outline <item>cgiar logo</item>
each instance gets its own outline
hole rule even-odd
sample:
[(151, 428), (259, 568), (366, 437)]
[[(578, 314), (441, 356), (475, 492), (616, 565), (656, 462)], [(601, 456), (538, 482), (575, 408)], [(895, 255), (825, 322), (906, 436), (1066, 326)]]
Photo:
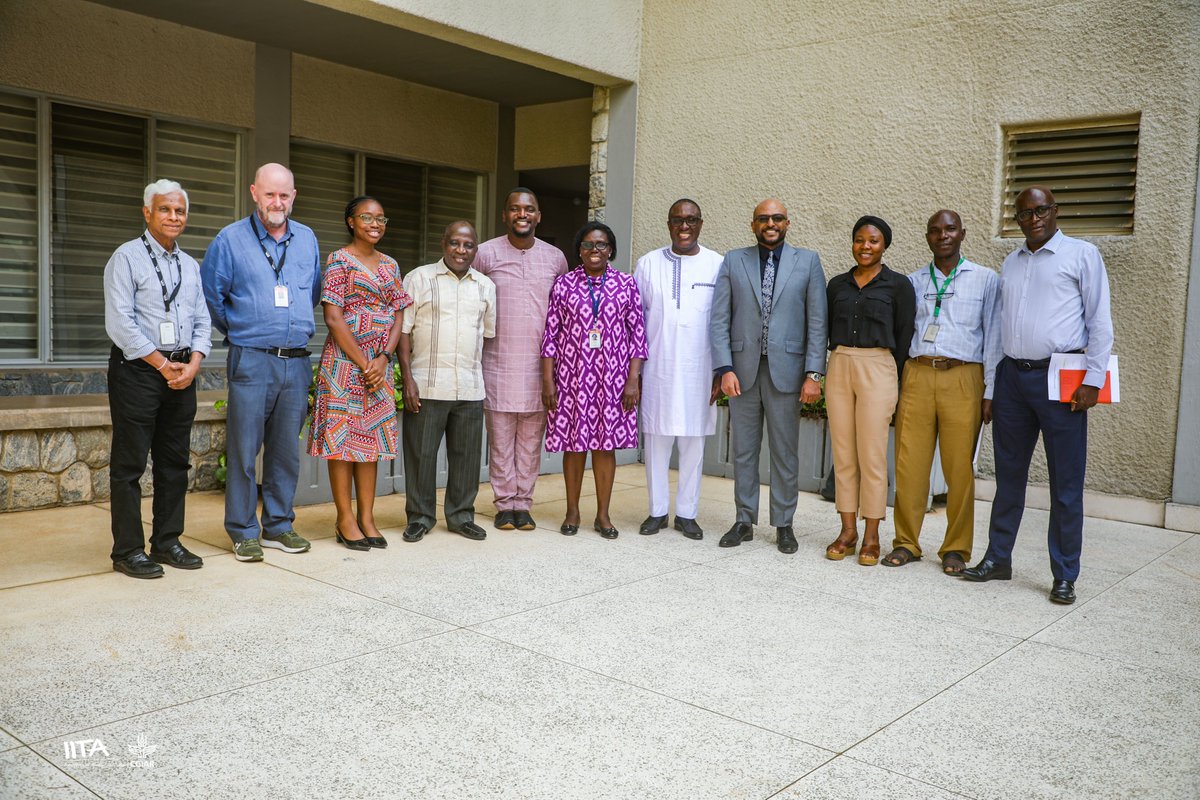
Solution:
[(138, 734), (137, 740), (136, 744), (127, 746), (128, 752), (135, 758), (130, 763), (131, 766), (137, 766), (145, 768), (154, 768), (154, 762), (148, 758), (156, 750), (158, 746), (153, 744), (149, 744), (146, 738), (143, 734)]

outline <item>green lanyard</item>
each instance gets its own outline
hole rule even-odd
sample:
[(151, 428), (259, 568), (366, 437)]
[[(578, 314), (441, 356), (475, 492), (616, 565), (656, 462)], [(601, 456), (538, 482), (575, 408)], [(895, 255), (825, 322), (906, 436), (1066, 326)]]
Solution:
[(956, 276), (958, 268), (964, 263), (964, 258), (960, 257), (959, 262), (947, 277), (939, 289), (934, 265), (932, 260), (929, 265), (930, 277), (933, 286), (936, 291), (936, 297), (933, 315), (935, 324), (939, 316), (943, 297), (945, 293)]

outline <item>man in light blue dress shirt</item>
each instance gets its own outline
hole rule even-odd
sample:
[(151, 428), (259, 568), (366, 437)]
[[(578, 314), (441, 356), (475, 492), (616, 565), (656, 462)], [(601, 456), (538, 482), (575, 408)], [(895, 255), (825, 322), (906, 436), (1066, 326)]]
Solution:
[(933, 257), (928, 266), (908, 275), (917, 297), (916, 319), (896, 415), (896, 458), (895, 537), (892, 551), (882, 562), (889, 566), (902, 566), (923, 556), (918, 542), (928, 499), (930, 472), (935, 449), (940, 447), (941, 461), (948, 488), (947, 527), (939, 552), (944, 573), (957, 576), (965, 567), (973, 546), (975, 485), (973, 459), (981, 422), (990, 422), (995, 369), (1001, 355), (999, 308), (1000, 277), (992, 270), (961, 257), (961, 246), (967, 232), (957, 212), (942, 209), (928, 219), (926, 238)]
[[(308, 343), (315, 331), (313, 310), (321, 294), (321, 261), (317, 239), (312, 229), (289, 218), (296, 194), (292, 172), (278, 163), (260, 167), (250, 188), (256, 212), (224, 228), (211, 243), (202, 266), (203, 285), (214, 328), (224, 335), (229, 346), (227, 369), (229, 393), (226, 440), (227, 468), (225, 525), (238, 561), (262, 561), (264, 546), (290, 553), (305, 552), (311, 545), (294, 531), (294, 499), (299, 471), (299, 435), (308, 411), (308, 390), (312, 379)], [(261, 524), (257, 517), (256, 458), (260, 447), (263, 451)]]
[[(203, 560), (184, 548), (179, 539), (184, 529), (184, 504), (188, 483), (190, 436), (197, 407), (195, 379), (202, 359), (211, 351), (209, 315), (205, 305), (197, 262), (178, 247), (177, 240), (187, 226), (188, 196), (176, 181), (160, 180), (147, 186), (143, 195), (146, 232), (118, 247), (104, 269), (105, 329), (113, 343), (108, 368), (108, 394), (112, 425), (110, 480), (114, 570), (136, 578), (155, 578), (163, 576), (162, 563), (181, 569), (200, 569)], [(153, 453), (153, 518), (149, 557), (144, 551), (140, 480)]]
[[(980, 563), (962, 573), (969, 582), (1011, 579), (1011, 555), (1023, 513), (1028, 469), (1040, 431), (1046, 451), (1051, 495), (1048, 542), (1053, 581), (1049, 600), (1062, 604), (1075, 603), (1083, 530), (1083, 497), (1087, 447), (1087, 410), (1096, 404), (1104, 380), (1114, 340), (1107, 273), (1099, 250), (1091, 243), (1063, 235), (1057, 225), (1058, 205), (1047, 187), (1033, 186), (1022, 191), (1016, 202), (1016, 218), (1025, 236), (1025, 243), (1005, 259), (1001, 275), (1001, 325), (1004, 356), (997, 369), (992, 411), (996, 472), (996, 490), (991, 517), (988, 549)], [(1068, 403), (1048, 398), (1047, 373), (1052, 353), (1086, 353), (1086, 375)]]

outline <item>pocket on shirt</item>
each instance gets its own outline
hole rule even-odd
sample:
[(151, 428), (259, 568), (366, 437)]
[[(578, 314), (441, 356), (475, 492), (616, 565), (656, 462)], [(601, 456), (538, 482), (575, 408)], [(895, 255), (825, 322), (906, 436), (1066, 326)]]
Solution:
[(956, 295), (949, 298), (943, 298), (942, 313), (946, 314), (955, 325), (970, 330), (974, 330), (980, 327), (982, 308), (982, 298), (961, 297)]
[(878, 341), (886, 341), (891, 339), (894, 322), (893, 302), (891, 296), (867, 297), (864, 303), (864, 314)]

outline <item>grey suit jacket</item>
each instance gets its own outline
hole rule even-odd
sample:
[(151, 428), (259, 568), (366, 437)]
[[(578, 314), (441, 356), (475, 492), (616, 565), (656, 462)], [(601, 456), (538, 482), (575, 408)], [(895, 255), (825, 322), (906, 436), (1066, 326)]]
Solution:
[[(799, 394), (806, 371), (825, 372), (827, 335), (827, 303), (824, 274), (819, 257), (815, 252), (785, 243), (780, 249), (774, 289), (767, 350), (770, 377), (777, 391)], [(713, 364), (715, 369), (731, 366), (743, 388), (752, 385), (758, 376), (762, 317), (760, 265), (757, 246), (728, 251), (718, 272), (710, 319)]]

